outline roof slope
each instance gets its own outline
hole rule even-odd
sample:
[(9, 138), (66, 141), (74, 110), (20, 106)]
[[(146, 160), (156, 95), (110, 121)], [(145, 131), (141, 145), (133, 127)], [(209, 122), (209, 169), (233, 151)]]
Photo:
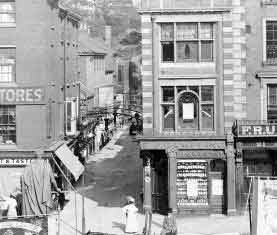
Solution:
[(105, 45), (104, 41), (102, 39), (98, 38), (92, 38), (85, 32), (79, 32), (79, 40), (80, 44), (79, 49), (79, 54), (82, 55), (105, 55), (108, 53), (108, 49)]

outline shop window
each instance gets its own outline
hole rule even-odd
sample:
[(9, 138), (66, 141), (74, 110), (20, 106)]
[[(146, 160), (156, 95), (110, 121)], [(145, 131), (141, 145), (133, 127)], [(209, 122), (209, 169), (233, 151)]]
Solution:
[(16, 16), (15, 5), (15, 1), (11, 0), (6, 0), (8, 1), (1, 1), (0, 4), (0, 27), (6, 25), (10, 26), (11, 25), (16, 23)]
[(15, 144), (16, 142), (16, 113), (15, 106), (7, 106), (1, 105), (0, 108), (0, 144)]
[[(162, 55), (162, 61), (165, 62), (169, 61), (176, 62), (198, 62), (213, 61), (214, 39), (213, 27), (213, 23), (177, 23), (175, 28), (173, 23), (171, 24), (161, 24), (161, 33)], [(170, 54), (170, 59), (166, 55)], [(176, 59), (174, 58), (174, 54), (176, 54)], [(174, 28), (176, 29), (176, 33), (174, 32)]]
[(277, 84), (269, 84), (268, 87), (268, 99), (267, 104), (268, 102), (267, 109), (267, 118), (269, 122), (276, 122), (277, 120)]
[(14, 82), (15, 80), (15, 49), (13, 48), (8, 49), (0, 48), (0, 83), (3, 82), (5, 83), (10, 82)]
[(266, 61), (269, 63), (277, 63), (277, 21), (266, 21)]
[[(170, 86), (172, 87), (162, 87), (162, 103), (163, 129), (175, 129), (175, 123), (176, 125), (176, 129), (181, 130), (214, 130), (214, 86), (181, 86), (176, 87)], [(175, 96), (177, 96), (177, 102), (175, 105)], [(175, 89), (177, 94), (174, 93)]]

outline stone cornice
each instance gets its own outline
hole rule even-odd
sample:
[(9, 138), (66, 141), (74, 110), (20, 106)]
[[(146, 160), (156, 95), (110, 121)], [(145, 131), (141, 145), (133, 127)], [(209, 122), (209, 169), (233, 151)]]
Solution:
[(275, 70), (268, 70), (266, 71), (259, 71), (256, 73), (256, 77), (259, 78), (276, 78), (277, 76), (277, 71)]
[(157, 15), (161, 14), (165, 15), (180, 14), (215, 14), (222, 13), (220, 14), (232, 12), (231, 11), (232, 8), (196, 8), (186, 8), (182, 9), (141, 9), (138, 11), (140, 15), (144, 14)]

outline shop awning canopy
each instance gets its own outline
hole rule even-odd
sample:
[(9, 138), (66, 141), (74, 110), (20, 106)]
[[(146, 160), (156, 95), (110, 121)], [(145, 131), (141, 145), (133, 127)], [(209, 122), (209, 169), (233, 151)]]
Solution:
[(226, 157), (223, 151), (205, 150), (198, 150), (194, 151), (188, 150), (189, 151), (182, 150), (184, 151), (180, 151), (177, 153), (179, 158), (200, 159), (220, 159), (225, 160), (226, 158)]
[(68, 145), (64, 144), (60, 146), (55, 152), (56, 155), (70, 172), (74, 177), (75, 180), (77, 181), (80, 176), (84, 171), (84, 167), (73, 153), (67, 146)]

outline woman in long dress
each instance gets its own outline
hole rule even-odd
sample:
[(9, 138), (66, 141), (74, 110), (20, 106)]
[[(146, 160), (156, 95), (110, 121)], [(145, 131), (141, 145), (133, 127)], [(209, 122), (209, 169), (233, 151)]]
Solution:
[(125, 218), (125, 232), (128, 233), (136, 233), (138, 232), (138, 228), (137, 215), (138, 209), (135, 205), (135, 199), (131, 197), (129, 197), (127, 198), (128, 202), (127, 205), (123, 207), (123, 211)]

